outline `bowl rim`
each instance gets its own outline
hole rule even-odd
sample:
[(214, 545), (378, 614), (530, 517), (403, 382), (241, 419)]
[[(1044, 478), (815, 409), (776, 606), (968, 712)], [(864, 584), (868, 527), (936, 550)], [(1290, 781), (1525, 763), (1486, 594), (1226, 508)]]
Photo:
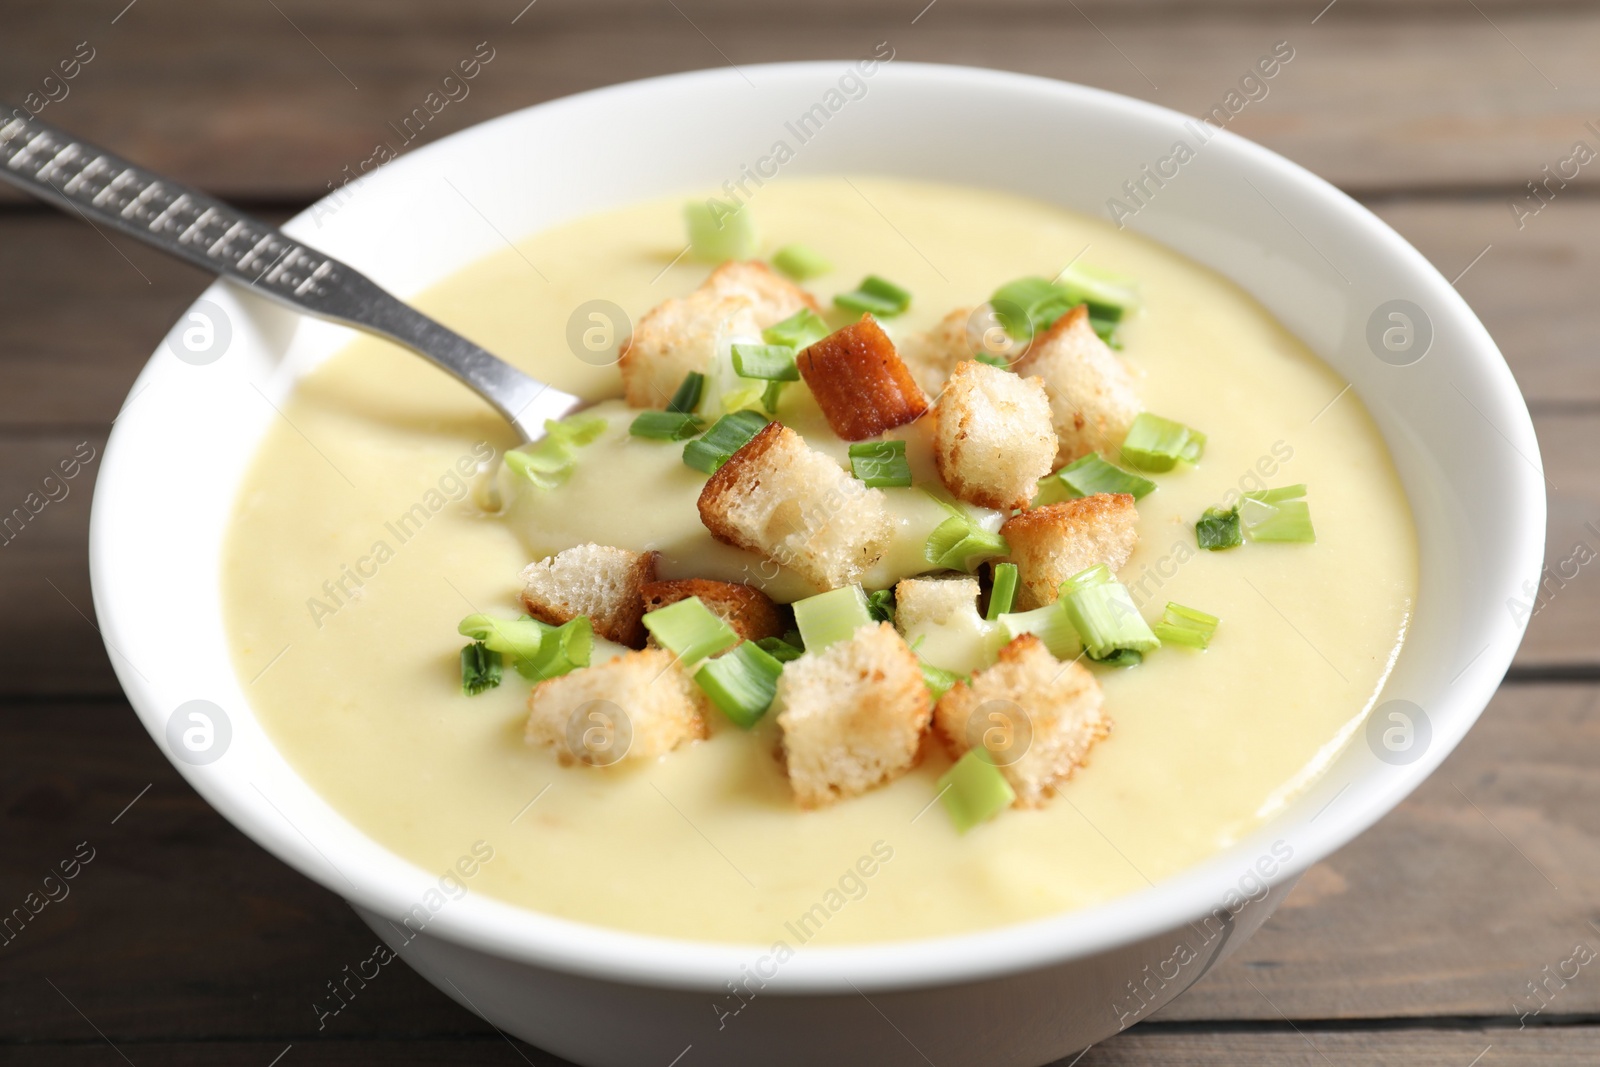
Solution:
[[(1173, 930), (1204, 914), (1240, 876), (1238, 859), (1226, 850), (1153, 885), (1097, 905), (1029, 921), (957, 935), (833, 947), (809, 947), (786, 964), (776, 992), (843, 993), (865, 989), (909, 989), (1020, 973), (1107, 951)], [(167, 710), (158, 689), (115, 651), (140, 623), (139, 608), (120, 593), (111, 547), (136, 515), (113, 493), (122, 458), (138, 448), (137, 421), (118, 421), (110, 437), (91, 511), (90, 558), (94, 603), (119, 681), (153, 738), (198, 793), (248, 836), (302, 873), (365, 909), (388, 916), (403, 913), (414, 896), (386, 879), (403, 868), (434, 877), (395, 856), (385, 871), (341, 866), (336, 877), (310, 837), (272, 821), (269, 798), (223, 773), (175, 760), (162, 741)], [(590, 977), (649, 986), (716, 990), (766, 948), (758, 945), (688, 940), (627, 932), (559, 918), (471, 893), (431, 921), (426, 933), (502, 958)], [(1495, 424), (1537, 459), (1538, 449), (1527, 407), (1499, 351), (1468, 305), (1426, 259), (1386, 224), (1343, 192), (1284, 157), (1226, 130), (1216, 130), (1220, 150), (1296, 188), (1363, 240), (1429, 285), (1430, 308), (1456, 325), (1474, 368), (1506, 386)], [(1391, 810), (1441, 763), (1491, 699), (1521, 640), (1525, 623), (1513, 623), (1471, 665), (1470, 678), (1440, 701), (1452, 707), (1451, 725), (1416, 762), (1375, 772), (1363, 785), (1363, 802), (1316, 826), (1314, 818), (1280, 826), (1280, 837), (1293, 833), (1294, 857), (1264, 881), (1283, 883), (1354, 838)], [(474, 138), (498, 135), (538, 115), (602, 104), (622, 105), (658, 90), (690, 88), (711, 95), (730, 88), (748, 73), (766, 81), (835, 75), (847, 60), (771, 64), (686, 72), (604, 87), (497, 116), (407, 153), (362, 180), (378, 184), (394, 182), (431, 159), (471, 150)], [(970, 67), (895, 61), (877, 76), (912, 86), (921, 78), (957, 83), (974, 92), (1025, 93), (1064, 106), (1112, 110), (1131, 121), (1194, 122), (1188, 115), (1116, 93), (1048, 78)], [(1545, 516), (1543, 487), (1537, 474), (1525, 472), (1517, 490), (1527, 503), (1515, 542), (1502, 546), (1503, 569), (1493, 583), (1513, 593), (1542, 566)], [(285, 225), (285, 231), (315, 241), (312, 206)], [(130, 393), (130, 401), (158, 374), (159, 346)], [(228, 300), (229, 288), (220, 281), (202, 293), (202, 300)]]

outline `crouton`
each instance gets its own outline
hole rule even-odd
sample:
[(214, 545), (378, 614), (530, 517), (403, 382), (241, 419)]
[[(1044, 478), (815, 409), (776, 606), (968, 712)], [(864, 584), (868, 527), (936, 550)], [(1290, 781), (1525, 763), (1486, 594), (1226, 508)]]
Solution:
[(1021, 634), (1000, 650), (996, 664), (974, 675), (969, 682), (958, 682), (940, 699), (934, 713), (935, 728), (953, 759), (976, 746), (990, 746), (991, 757), (1016, 794), (1015, 807), (1040, 808), (1082, 766), (1091, 747), (1110, 733), (1111, 721), (1104, 711), (1102, 690), (1092, 673), (1077, 661), (1059, 662), (1033, 634)]
[(931, 719), (930, 699), (916, 656), (888, 623), (858, 628), (852, 637), (789, 663), (779, 679), (776, 701), (785, 763), (793, 792), (802, 807), (817, 808), (857, 795), (906, 773), (917, 761), (920, 738)]
[(735, 338), (758, 339), (762, 330), (805, 308), (821, 310), (813, 297), (759, 262), (733, 262), (721, 264), (699, 288), (682, 298), (668, 300), (643, 315), (622, 347), (619, 361), (627, 402), (634, 407), (664, 408), (688, 372), (707, 372), (720, 344)]
[(553, 625), (561, 625), (578, 616), (588, 616), (594, 632), (607, 639), (632, 648), (642, 647), (646, 635), (640, 621), (643, 611), (640, 588), (654, 580), (657, 552), (637, 553), (587, 542), (531, 564), (520, 574), (525, 584), (521, 599), (530, 616)]
[(1037, 491), (1039, 480), (1051, 472), (1058, 444), (1052, 421), (1052, 410), (1042, 381), (1037, 377), (1024, 378), (994, 366), (970, 360), (958, 364), (938, 401), (934, 453), (940, 477), (953, 494), (966, 501), (989, 508), (1007, 510), (1026, 507)]
[(969, 336), (969, 323), (973, 312), (972, 308), (959, 308), (952, 311), (930, 330), (910, 335), (901, 341), (897, 347), (898, 353), (926, 394), (937, 398), (957, 363), (975, 358), (977, 351)]
[(1000, 529), (1010, 549), (1010, 561), (1018, 565), (1017, 611), (1039, 607), (1057, 600), (1060, 583), (1089, 567), (1103, 562), (1114, 572), (1123, 567), (1138, 540), (1137, 513), (1132, 495), (1103, 493), (1031, 509), (1010, 518)]
[(1059, 467), (1094, 451), (1114, 458), (1128, 430), (1142, 408), (1127, 368), (1091, 328), (1085, 304), (1072, 309), (1036, 338), (1015, 366), (1016, 373), (1042, 377), (1051, 406), (1059, 445), (1054, 466)]
[(855, 583), (887, 548), (893, 528), (882, 490), (866, 487), (825, 454), (808, 447), (798, 433), (774, 421), (743, 446), (708, 480), (697, 502), (702, 522), (718, 541), (761, 554), (798, 574), (821, 591)]
[(796, 361), (800, 372), (833, 431), (845, 441), (862, 441), (914, 420), (926, 412), (929, 402), (887, 335), (869, 313), (855, 324), (841, 329), (800, 352)]
[(995, 625), (984, 621), (978, 611), (979, 583), (972, 576), (915, 578), (901, 580), (895, 587), (896, 606), (894, 624), (905, 640), (914, 645), (920, 658), (933, 666), (959, 674), (966, 674), (987, 665), (994, 647), (989, 637)]
[(715, 614), (724, 620), (744, 640), (758, 641), (765, 638), (782, 636), (787, 628), (786, 619), (775, 603), (762, 592), (747, 585), (704, 579), (646, 582), (642, 589), (644, 611), (648, 613), (696, 595)]
[(525, 741), (554, 748), (563, 764), (577, 762), (606, 767), (620, 761), (639, 762), (663, 756), (683, 743), (708, 737), (708, 727), (694, 700), (692, 683), (670, 652), (659, 648), (630, 653), (538, 683), (529, 695), (529, 716), (525, 730)]

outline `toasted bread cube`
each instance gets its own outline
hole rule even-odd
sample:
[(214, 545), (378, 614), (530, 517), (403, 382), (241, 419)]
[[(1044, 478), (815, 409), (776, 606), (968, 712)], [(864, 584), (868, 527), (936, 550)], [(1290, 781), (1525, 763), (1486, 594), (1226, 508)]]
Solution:
[(1105, 563), (1114, 572), (1122, 568), (1138, 541), (1136, 506), (1132, 495), (1103, 493), (1027, 510), (1004, 522), (1000, 531), (1010, 549), (1010, 561), (1018, 565), (1017, 610), (1026, 610), (1055, 602), (1061, 582), (1096, 564)]
[(1040, 808), (1085, 762), (1091, 747), (1110, 733), (1111, 721), (1104, 711), (1102, 689), (1092, 673), (1077, 661), (1059, 662), (1035, 635), (1023, 633), (1000, 650), (995, 664), (975, 674), (969, 682), (958, 682), (941, 698), (935, 710), (935, 727), (952, 758), (958, 758), (971, 748), (991, 744), (991, 757), (1016, 794), (1015, 807)]
[(980, 588), (976, 578), (969, 576), (954, 577), (914, 578), (900, 580), (895, 587), (895, 626), (904, 637), (921, 627), (944, 625), (953, 615), (970, 611), (975, 615)]
[(648, 581), (642, 588), (644, 612), (648, 613), (685, 599), (696, 596), (715, 614), (721, 618), (744, 640), (758, 641), (765, 638), (782, 636), (786, 629), (786, 619), (775, 603), (762, 592), (747, 585), (706, 579)]
[(1051, 472), (1058, 445), (1044, 383), (1037, 377), (1024, 378), (989, 364), (969, 360), (959, 363), (938, 400), (934, 455), (940, 475), (947, 488), (960, 499), (989, 508), (1008, 510), (1025, 507), (1037, 492), (1039, 480)]
[(554, 748), (563, 764), (578, 762), (596, 766), (656, 759), (686, 742), (708, 737), (708, 728), (694, 698), (693, 685), (671, 652), (661, 649), (636, 651), (541, 682), (534, 687), (529, 698), (529, 716), (525, 730), (525, 741)]
[(655, 578), (656, 552), (636, 553), (618, 548), (586, 542), (529, 565), (521, 574), (525, 586), (521, 599), (530, 616), (553, 625), (561, 625), (579, 616), (588, 616), (594, 632), (607, 639), (632, 648), (642, 647), (646, 635), (640, 621), (643, 611), (641, 588)]
[(856, 582), (887, 548), (893, 528), (882, 490), (867, 487), (823, 453), (809, 448), (797, 432), (773, 421), (741, 448), (708, 480), (697, 502), (702, 522), (717, 540), (763, 555), (798, 574), (822, 591)]
[(627, 402), (633, 407), (664, 408), (688, 372), (707, 372), (721, 344), (738, 337), (758, 341), (761, 331), (804, 308), (821, 309), (812, 296), (759, 262), (734, 262), (719, 265), (701, 286), (683, 298), (670, 299), (642, 316), (621, 351), (619, 366), (624, 382)]
[(877, 321), (868, 313), (857, 323), (843, 328), (803, 350), (797, 357), (797, 367), (833, 431), (845, 441), (862, 441), (919, 418), (928, 408), (928, 400)]
[(973, 359), (977, 351), (969, 337), (969, 325), (974, 308), (959, 308), (952, 311), (931, 329), (908, 336), (897, 345), (898, 353), (926, 394), (937, 398), (951, 373), (960, 362)]
[(777, 718), (783, 737), (783, 752), (792, 789), (802, 808), (817, 808), (857, 795), (906, 773), (917, 761), (920, 738), (931, 720), (930, 700), (917, 657), (888, 623), (860, 627), (853, 636), (787, 664), (778, 684), (776, 703), (782, 709)]
[(1042, 377), (1051, 406), (1059, 445), (1054, 466), (1060, 467), (1091, 452), (1100, 452), (1113, 461), (1132, 422), (1143, 409), (1129, 372), (1117, 355), (1097, 335), (1089, 324), (1087, 306), (1081, 305), (1072, 309), (1036, 338), (1014, 367), (1018, 374)]

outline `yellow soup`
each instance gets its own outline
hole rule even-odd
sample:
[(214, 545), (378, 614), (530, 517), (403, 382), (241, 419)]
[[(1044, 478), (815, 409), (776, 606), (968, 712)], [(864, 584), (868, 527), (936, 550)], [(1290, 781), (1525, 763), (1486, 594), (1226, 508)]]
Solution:
[[(1075, 258), (1138, 280), (1144, 308), (1122, 325), (1123, 352), (1146, 408), (1210, 435), (1201, 464), (1154, 476), (1160, 488), (1140, 501), (1140, 544), (1119, 575), (1150, 620), (1171, 600), (1222, 617), (1209, 651), (1164, 647), (1130, 670), (1095, 669), (1114, 728), (1058, 798), (1041, 810), (1013, 810), (961, 836), (933, 798), (948, 759), (930, 743), (918, 768), (886, 786), (818, 812), (797, 809), (776, 758), (773, 714), (748, 733), (714, 715), (711, 738), (634, 769), (561, 766), (552, 752), (523, 744), (527, 683), (509, 669), (501, 687), (469, 699), (459, 689), (457, 622), (471, 611), (515, 615), (523, 566), (580, 540), (663, 551), (662, 576), (747, 577), (759, 558), (709, 542), (693, 505), (704, 476), (682, 465), (679, 445), (628, 438), (621, 404), (606, 405), (611, 429), (581, 454), (573, 479), (543, 499), (522, 497), (506, 518), (476, 509), (464, 475), (515, 441), (484, 404), (422, 360), (380, 341), (361, 338), (304, 379), (267, 434), (243, 486), (224, 561), (226, 608), (237, 667), (258, 715), (286, 758), (330, 804), (373, 838), (429, 871), (444, 871), (481, 839), (495, 849), (469, 888), (554, 915), (650, 934), (751, 943), (845, 943), (949, 934), (1030, 919), (1107, 900), (1191, 866), (1263, 823), (1314, 778), (1363, 721), (1402, 641), (1416, 589), (1416, 548), (1408, 507), (1382, 441), (1359, 401), (1329, 369), (1233, 284), (1139, 237), (1046, 205), (986, 191), (860, 177), (785, 181), (763, 187), (750, 203), (766, 252), (799, 240), (825, 254), (835, 269), (809, 286), (823, 302), (874, 272), (912, 291), (913, 308), (888, 326), (902, 337), (1024, 275), (1052, 276)], [(616, 368), (582, 361), (568, 344), (569, 317), (586, 301), (610, 300), (633, 317), (700, 284), (708, 268), (682, 260), (681, 200), (636, 205), (566, 224), (481, 261), (415, 300), (422, 309), (556, 386), (600, 400), (621, 394)], [(1216, 554), (1196, 550), (1192, 522), (1227, 492), (1307, 482), (1316, 544), (1251, 544)], [(839, 455), (803, 387), (786, 392), (782, 415), (814, 445)], [(914, 543), (892, 549), (867, 586), (917, 567)], [(893, 508), (903, 530), (923, 521), (911, 499)], [(768, 590), (783, 599), (802, 593), (781, 576)], [(926, 449), (910, 429), (915, 468)]]

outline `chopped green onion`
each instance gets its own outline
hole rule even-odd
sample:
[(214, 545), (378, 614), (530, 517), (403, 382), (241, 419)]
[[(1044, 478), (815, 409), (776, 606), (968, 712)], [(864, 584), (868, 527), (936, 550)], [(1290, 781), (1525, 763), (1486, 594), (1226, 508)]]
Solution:
[(809, 308), (803, 308), (788, 318), (762, 331), (762, 340), (769, 344), (786, 345), (798, 351), (811, 345), (827, 336), (832, 332), (822, 318)]
[(1156, 483), (1108, 463), (1097, 453), (1091, 453), (1062, 468), (1055, 474), (1072, 498), (1089, 496), (1101, 493), (1127, 493), (1139, 499), (1155, 489)]
[(851, 584), (792, 603), (795, 618), (805, 649), (809, 651), (820, 651), (838, 641), (848, 639), (861, 626), (875, 625), (866, 597), (860, 586)]
[(1136, 417), (1127, 434), (1121, 447), (1122, 458), (1138, 469), (1159, 472), (1171, 470), (1180, 459), (1192, 464), (1198, 461), (1203, 451), (1206, 440), (1205, 435), (1181, 424), (1144, 411)]
[(465, 617), (458, 626), (458, 633), (485, 645), (489, 650), (510, 655), (517, 659), (531, 659), (537, 656), (545, 634), (557, 628), (527, 616), (515, 620), (497, 619), (486, 614), (476, 613)]
[(699, 407), (707, 378), (702, 372), (689, 372), (680, 384), (666, 407), (667, 412), (682, 413), (693, 413)]
[(767, 425), (767, 420), (759, 413), (747, 410), (738, 410), (721, 417), (703, 437), (690, 441), (685, 445), (683, 459), (688, 466), (712, 475), (736, 452)]
[(501, 685), (503, 658), (501, 653), (491, 650), (482, 642), (474, 642), (462, 648), (460, 655), (461, 683), (464, 695), (472, 696)]
[(986, 748), (969, 749), (936, 783), (943, 806), (962, 834), (998, 814), (1016, 800), (1014, 791), (993, 761)]
[(755, 252), (756, 238), (753, 217), (740, 205), (732, 205), (714, 197), (702, 202), (689, 202), (684, 210), (689, 242), (693, 258), (707, 263), (750, 258)]
[(985, 617), (987, 621), (997, 621), (1002, 614), (1009, 613), (1013, 605), (1018, 581), (1018, 568), (1016, 564), (1003, 562), (995, 565), (993, 569), (993, 581), (988, 605)]
[(1071, 297), (1074, 303), (1085, 303), (1089, 305), (1090, 315), (1107, 320), (1114, 324), (1122, 319), (1125, 313), (1138, 307), (1139, 299), (1132, 280), (1088, 265), (1071, 264), (1056, 277), (1056, 284)]
[(819, 253), (804, 244), (789, 244), (778, 250), (772, 257), (772, 263), (780, 271), (796, 281), (803, 281), (828, 273), (833, 269), (831, 264)]
[(902, 439), (859, 442), (849, 445), (848, 452), (852, 474), (869, 487), (909, 487), (912, 483), (912, 475), (906, 455), (906, 442)]
[(1068, 579), (1060, 586), (1060, 603), (1091, 658), (1103, 660), (1117, 650), (1128, 649), (1143, 653), (1159, 648), (1160, 643), (1140, 614), (1125, 586), (1115, 580), (1106, 564), (1097, 564)]
[(759, 647), (781, 663), (791, 662), (804, 654), (804, 649), (799, 645), (778, 637), (767, 637), (755, 642)]
[(1246, 493), (1238, 508), (1245, 534), (1253, 541), (1267, 542), (1312, 543), (1316, 540), (1307, 502), (1299, 498), (1305, 495), (1306, 485), (1301, 484), (1282, 488)]
[(993, 294), (990, 299), (996, 318), (1008, 334), (1014, 339), (1022, 341), (1030, 340), (1036, 333), (1047, 329), (1076, 303), (1056, 285), (1043, 277), (1024, 277), (1002, 285)]
[(919, 660), (922, 677), (930, 693), (931, 698), (935, 703), (958, 682), (965, 680), (964, 676)]
[(724, 414), (746, 410), (754, 412), (760, 407), (766, 396), (767, 387), (760, 384), (751, 384), (722, 394), (720, 402), (721, 408)]
[(1170, 601), (1166, 606), (1162, 619), (1153, 627), (1153, 631), (1164, 644), (1178, 644), (1201, 649), (1207, 648), (1219, 622), (1217, 617)]
[(867, 313), (880, 317), (891, 317), (904, 312), (910, 305), (912, 297), (908, 291), (876, 275), (867, 275), (856, 289), (837, 294), (833, 300), (835, 305), (849, 310)]
[(568, 479), (577, 462), (576, 448), (592, 443), (607, 427), (606, 419), (599, 416), (572, 416), (562, 420), (546, 420), (545, 425), (546, 437), (521, 449), (513, 449), (504, 454), (506, 466), (525, 477), (540, 489), (553, 489)]
[(514, 666), (523, 677), (541, 681), (558, 676), (589, 664), (592, 652), (593, 636), (591, 622), (587, 616), (579, 616), (558, 627), (553, 627), (548, 630), (536, 655), (528, 659), (519, 658), (514, 660)]
[(894, 624), (896, 607), (895, 589), (891, 587), (873, 591), (867, 595), (867, 604), (869, 613), (874, 621)]
[(731, 347), (732, 362), (735, 371), (740, 377), (779, 381), (798, 381), (800, 376), (795, 361), (795, 349), (789, 346), (772, 344), (756, 345), (735, 342)]
[(777, 681), (784, 667), (781, 662), (754, 643), (745, 641), (723, 655), (707, 662), (694, 675), (695, 681), (717, 707), (738, 725), (747, 729), (753, 726), (769, 708), (775, 696)]
[(933, 566), (939, 568), (973, 571), (982, 561), (1007, 554), (1010, 549), (1001, 535), (984, 530), (968, 517), (953, 514), (932, 531), (925, 545), (925, 558)]
[(778, 380), (768, 381), (761, 398), (762, 407), (768, 415), (776, 415), (779, 399), (783, 389), (787, 383)]
[(693, 414), (680, 412), (647, 410), (640, 413), (630, 425), (630, 434), (634, 436), (667, 441), (681, 441), (697, 435), (703, 427), (703, 422)]
[(1230, 509), (1208, 508), (1195, 526), (1198, 548), (1215, 551), (1240, 546), (1243, 542), (1238, 506)]
[(643, 615), (642, 622), (658, 644), (672, 652), (686, 665), (692, 665), (739, 642), (739, 636), (722, 618), (713, 612), (696, 596), (692, 596)]
[(1001, 614), (998, 618), (1005, 640), (1009, 642), (1024, 633), (1033, 633), (1058, 660), (1074, 659), (1080, 653), (1081, 645), (1078, 633), (1059, 601), (1027, 612)]
[(1091, 661), (1105, 666), (1116, 668), (1132, 667), (1142, 663), (1143, 653), (1133, 649), (1122, 648), (1115, 650), (1103, 657), (1087, 656)]

